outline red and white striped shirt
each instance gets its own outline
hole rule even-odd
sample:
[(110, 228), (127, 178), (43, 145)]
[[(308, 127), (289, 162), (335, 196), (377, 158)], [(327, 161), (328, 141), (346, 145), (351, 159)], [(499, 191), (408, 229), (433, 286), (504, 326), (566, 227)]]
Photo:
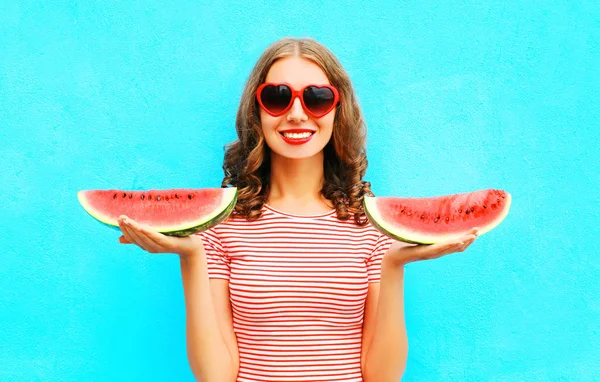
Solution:
[(345, 221), (338, 220), (335, 211), (315, 216), (298, 216), (278, 211), (265, 205), (261, 218), (252, 222), (240, 217), (232, 218), (209, 230), (201, 233), (208, 259), (209, 277), (229, 280), (230, 298), (233, 315), (233, 324), (239, 346), (240, 360), (238, 382), (283, 382), (316, 381), (361, 382), (361, 344), (365, 302), (369, 282), (379, 282), (381, 259), (393, 241), (381, 234), (371, 225), (357, 226), (352, 219)]

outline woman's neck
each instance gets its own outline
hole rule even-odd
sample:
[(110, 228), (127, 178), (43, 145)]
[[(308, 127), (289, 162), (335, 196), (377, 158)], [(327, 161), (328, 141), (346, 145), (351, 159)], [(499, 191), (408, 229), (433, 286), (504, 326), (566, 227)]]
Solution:
[(323, 152), (320, 153), (310, 158), (296, 159), (285, 158), (271, 153), (270, 190), (268, 204), (273, 207), (289, 213), (311, 215), (325, 213), (329, 211), (333, 208), (330, 202), (320, 194), (324, 180), (324, 159)]

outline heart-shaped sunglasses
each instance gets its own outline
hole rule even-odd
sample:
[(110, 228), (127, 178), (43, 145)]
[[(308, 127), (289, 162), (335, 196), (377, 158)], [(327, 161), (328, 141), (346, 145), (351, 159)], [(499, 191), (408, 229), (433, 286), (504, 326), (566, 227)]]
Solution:
[(261, 107), (269, 114), (273, 116), (278, 116), (282, 115), (290, 109), (295, 98), (299, 98), (304, 109), (309, 114), (313, 117), (318, 118), (322, 117), (330, 112), (339, 103), (339, 93), (337, 89), (330, 85), (308, 85), (298, 90), (293, 89), (288, 83), (264, 83), (259, 86), (256, 95), (257, 99)]

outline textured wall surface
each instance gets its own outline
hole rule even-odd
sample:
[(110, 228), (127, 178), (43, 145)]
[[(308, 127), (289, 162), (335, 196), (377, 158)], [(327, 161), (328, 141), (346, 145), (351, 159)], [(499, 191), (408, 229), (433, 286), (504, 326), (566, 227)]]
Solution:
[(600, 9), (590, 1), (502, 2), (487, 0), (457, 4), (449, 1), (359, 3), (286, 1), (248, 6), (246, 1), (6, 1), (0, 6), (0, 381), (193, 381), (186, 359), (183, 297), (177, 257), (170, 255), (152, 255), (117, 243), (118, 234), (89, 218), (77, 203), (76, 190), (95, 188), (211, 187), (220, 185), (223, 146), (234, 138), (233, 122), (244, 82), (263, 48), (282, 36), (309, 36), (319, 39), (337, 54), (352, 78), (368, 123), (369, 179), (378, 195), (428, 196), (493, 187), (507, 189), (514, 197), (511, 213), (499, 228), (480, 238), (467, 252), (406, 267), (406, 312), (411, 351), (404, 381), (600, 381), (600, 260), (598, 255), (600, 95)]

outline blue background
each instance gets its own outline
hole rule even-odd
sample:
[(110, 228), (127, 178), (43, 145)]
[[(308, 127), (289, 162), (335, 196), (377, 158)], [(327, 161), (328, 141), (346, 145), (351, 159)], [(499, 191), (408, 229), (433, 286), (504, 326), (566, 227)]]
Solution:
[(600, 381), (600, 264), (598, 260), (600, 75), (600, 8), (594, 2), (574, 1), (471, 2), (429, 1), (414, 3), (383, 2), (289, 1), (259, 3), (208, 1), (7, 1), (0, 3), (0, 381), (192, 381), (185, 353), (184, 307), (178, 260), (174, 255), (153, 255), (117, 243), (118, 234), (89, 218), (76, 201), (77, 189), (124, 188), (214, 187), (220, 185), (223, 146), (234, 139), (235, 112), (248, 74), (264, 48), (282, 36), (314, 37), (332, 49), (350, 74), (367, 118), (369, 165), (367, 177), (377, 195), (429, 196), (491, 187), (507, 189), (514, 197), (510, 216), (463, 253), (407, 266), (405, 295), (410, 349), (405, 381)]

